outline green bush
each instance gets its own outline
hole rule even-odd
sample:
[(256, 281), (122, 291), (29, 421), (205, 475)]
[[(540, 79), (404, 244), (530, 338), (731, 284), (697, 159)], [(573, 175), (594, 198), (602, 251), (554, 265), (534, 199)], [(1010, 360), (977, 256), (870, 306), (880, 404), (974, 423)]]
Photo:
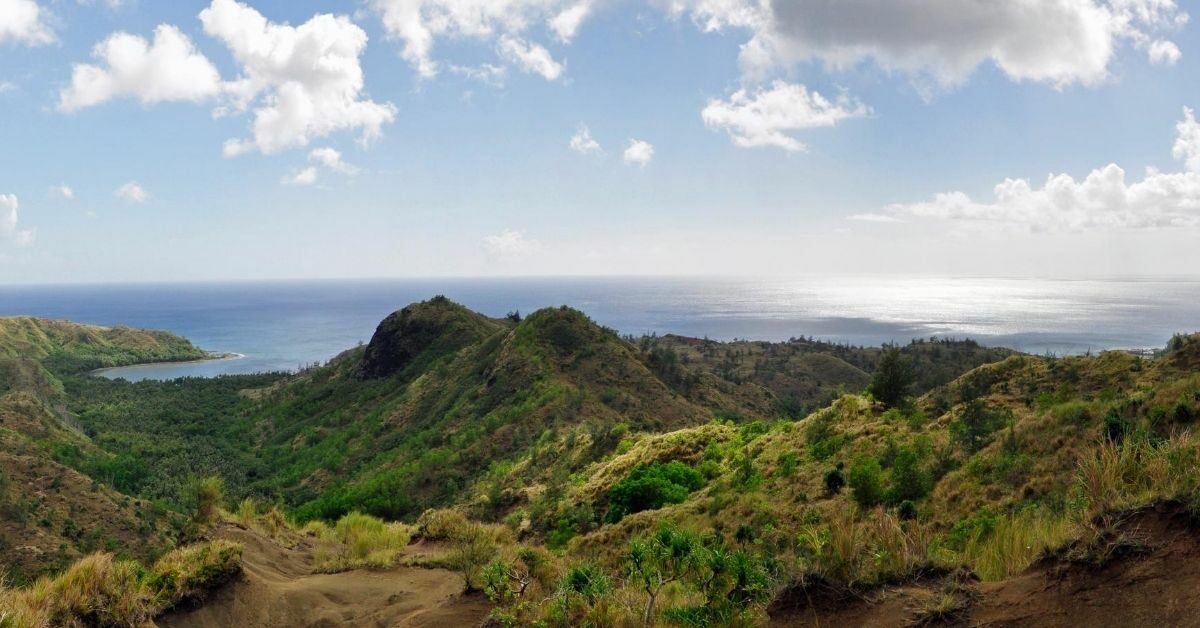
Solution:
[(883, 473), (882, 468), (878, 460), (872, 457), (859, 458), (851, 467), (849, 474), (849, 484), (852, 491), (852, 497), (861, 507), (868, 508), (880, 503), (883, 497), (882, 478)]
[(672, 461), (668, 463), (657, 463), (646, 465), (639, 465), (633, 468), (628, 476), (613, 486), (609, 492), (609, 508), (607, 519), (610, 523), (618, 521), (626, 515), (648, 510), (658, 509), (668, 504), (682, 503), (691, 492), (702, 487), (705, 483), (703, 475), (697, 470), (678, 461)]
[(898, 504), (905, 501), (914, 501), (925, 497), (932, 488), (932, 482), (930, 474), (923, 464), (923, 460), (912, 447), (900, 447), (895, 456), (891, 472), (892, 478), (892, 484), (887, 497), (889, 502), (893, 504)]

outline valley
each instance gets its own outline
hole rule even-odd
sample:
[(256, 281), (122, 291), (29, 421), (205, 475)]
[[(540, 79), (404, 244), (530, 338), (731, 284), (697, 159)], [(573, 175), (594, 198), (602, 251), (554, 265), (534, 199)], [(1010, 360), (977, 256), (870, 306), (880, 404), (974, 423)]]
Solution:
[[(370, 342), (301, 372), (132, 382), (89, 376), (95, 367), (202, 358), (206, 353), (173, 335), (2, 318), (0, 543), (7, 587), (0, 595), (0, 626), (109, 625), (216, 626), (239, 620), (247, 625), (464, 625), (488, 621), (502, 625), (786, 625), (951, 623), (1056, 625), (1071, 604), (1066, 598), (1013, 593), (1070, 583), (1074, 591), (1100, 591), (1107, 573), (1127, 591), (1121, 612), (1148, 619), (1135, 592), (1160, 580), (1136, 573), (1166, 573), (1174, 546), (1191, 552), (1193, 495), (1200, 489), (1200, 446), (1188, 429), (1200, 412), (1200, 339), (1181, 335), (1151, 358), (1119, 352), (1061, 358), (1027, 355), (962, 340), (926, 339), (899, 346), (855, 347), (796, 337), (787, 342), (715, 341), (674, 336), (623, 337), (566, 306), (494, 320), (440, 297), (403, 308), (382, 322)], [(54, 595), (33, 602), (27, 587), (55, 590), (54, 574), (100, 556), (150, 566), (173, 550), (215, 543), (239, 547), (241, 575), (210, 579), (200, 569), (185, 602), (139, 606), (140, 612), (92, 620), (56, 606)], [(1178, 590), (1174, 608), (1191, 609), (1197, 601)], [(134, 578), (147, 592), (162, 585), (145, 575)]]

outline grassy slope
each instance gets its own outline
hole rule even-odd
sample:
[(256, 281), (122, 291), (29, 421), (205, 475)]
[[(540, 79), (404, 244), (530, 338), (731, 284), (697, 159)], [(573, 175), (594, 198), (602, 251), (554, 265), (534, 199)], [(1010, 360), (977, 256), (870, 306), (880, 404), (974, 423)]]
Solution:
[[(896, 451), (907, 447), (916, 452), (931, 484), (929, 494), (916, 500), (918, 526), (942, 537), (947, 552), (966, 552), (968, 542), (990, 532), (1005, 516), (1055, 517), (1080, 508), (1080, 466), (1106, 438), (1109, 423), (1120, 425), (1128, 440), (1153, 444), (1188, 429), (1200, 412), (1200, 340), (1197, 336), (1180, 349), (1151, 361), (1114, 351), (1097, 356), (1053, 359), (1017, 355), (979, 368), (920, 398), (911, 414), (887, 413), (864, 396), (850, 395), (800, 421), (781, 421), (768, 425), (765, 432), (716, 423), (666, 434), (637, 434), (625, 453), (595, 463), (578, 474), (568, 491), (549, 506), (559, 519), (585, 514), (592, 519), (573, 523), (586, 533), (572, 542), (571, 553), (615, 561), (627, 540), (667, 519), (699, 531), (713, 529), (730, 536), (741, 524), (751, 525), (765, 544), (777, 544), (780, 552), (795, 552), (796, 531), (828, 526), (856, 507), (849, 488), (834, 496), (826, 493), (823, 475), (840, 463), (849, 468), (857, 460), (869, 456), (883, 462), (883, 489), (892, 487)], [(615, 524), (602, 524), (609, 490), (636, 464), (675, 459), (706, 470), (711, 479), (683, 503), (629, 516)], [(979, 451), (969, 451), (953, 439), (953, 426), (964, 413), (967, 399), (980, 398), (990, 414), (1004, 418)], [(827, 431), (813, 427), (825, 421)]]
[(191, 360), (205, 358), (206, 354), (185, 339), (165, 332), (141, 330), (125, 327), (104, 327), (28, 317), (0, 318), (0, 358), (20, 358), (37, 360), (56, 373), (76, 372), (98, 368), (155, 362)]
[(124, 328), (104, 328), (30, 318), (4, 318), (0, 320), (0, 545), (0, 569), (17, 581), (61, 567), (88, 552), (109, 547), (131, 556), (150, 557), (172, 546), (178, 519), (146, 502), (126, 497), (78, 471), (120, 471), (117, 459), (93, 444), (66, 409), (67, 397), (60, 374), (146, 361), (202, 358), (203, 353), (182, 338), (158, 332), (146, 332)]

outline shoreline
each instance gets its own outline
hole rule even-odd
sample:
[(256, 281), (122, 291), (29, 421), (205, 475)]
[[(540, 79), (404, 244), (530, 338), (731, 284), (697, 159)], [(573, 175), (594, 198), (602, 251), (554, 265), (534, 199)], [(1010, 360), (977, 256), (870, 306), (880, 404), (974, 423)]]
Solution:
[(237, 360), (246, 358), (245, 354), (234, 352), (224, 352), (212, 351), (207, 353), (208, 357), (194, 360), (141, 363), (122, 366), (106, 367), (89, 371), (88, 376), (100, 376), (115, 371), (124, 371), (162, 367), (183, 366)]

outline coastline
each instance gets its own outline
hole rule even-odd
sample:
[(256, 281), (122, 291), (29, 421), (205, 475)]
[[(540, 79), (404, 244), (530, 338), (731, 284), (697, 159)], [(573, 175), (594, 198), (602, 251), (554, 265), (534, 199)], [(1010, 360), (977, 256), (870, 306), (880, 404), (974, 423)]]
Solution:
[(175, 366), (182, 366), (211, 363), (237, 360), (246, 358), (245, 354), (234, 352), (208, 351), (208, 357), (192, 360), (141, 363), (122, 366), (106, 367), (89, 371), (88, 376), (102, 376), (106, 373), (119, 370), (124, 371)]

